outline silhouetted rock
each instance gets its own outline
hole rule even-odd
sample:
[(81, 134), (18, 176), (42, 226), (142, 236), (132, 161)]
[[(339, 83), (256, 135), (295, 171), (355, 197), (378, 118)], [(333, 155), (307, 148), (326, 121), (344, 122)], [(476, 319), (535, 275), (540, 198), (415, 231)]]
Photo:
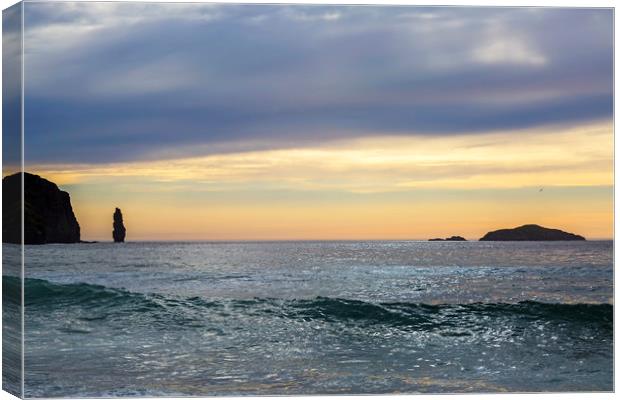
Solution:
[(437, 238), (429, 239), (429, 241), (467, 241), (466, 239), (460, 236), (451, 236), (451, 237), (443, 239), (441, 238)]
[[(80, 227), (73, 212), (69, 194), (59, 189), (56, 184), (38, 176), (24, 172), (24, 244), (64, 243), (76, 243), (80, 241)], [(21, 244), (21, 172), (3, 178), (3, 242)]]
[(116, 207), (113, 217), (113, 231), (112, 235), (113, 235), (114, 242), (124, 242), (126, 234), (126, 229), (123, 223), (123, 217), (120, 209)]
[(566, 232), (556, 229), (545, 228), (534, 224), (530, 224), (511, 229), (505, 229), (489, 232), (480, 239), (480, 241), (564, 241), (587, 240), (582, 236)]

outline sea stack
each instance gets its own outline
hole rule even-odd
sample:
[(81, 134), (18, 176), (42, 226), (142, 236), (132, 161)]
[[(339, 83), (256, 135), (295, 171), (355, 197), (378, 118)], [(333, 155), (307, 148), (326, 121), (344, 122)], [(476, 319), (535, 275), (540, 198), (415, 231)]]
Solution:
[[(68, 243), (80, 243), (80, 227), (73, 211), (69, 194), (59, 189), (56, 184), (37, 175), (23, 172), (23, 188), (24, 202), (23, 206), (24, 224), (23, 238), (25, 244)], [(21, 200), (22, 172), (2, 178), (3, 198), (3, 242), (21, 244), (22, 231), (21, 227), (22, 207)]]
[(124, 242), (126, 233), (126, 229), (123, 223), (123, 218), (121, 210), (118, 208), (116, 208), (113, 217), (113, 236), (114, 242), (119, 243)]

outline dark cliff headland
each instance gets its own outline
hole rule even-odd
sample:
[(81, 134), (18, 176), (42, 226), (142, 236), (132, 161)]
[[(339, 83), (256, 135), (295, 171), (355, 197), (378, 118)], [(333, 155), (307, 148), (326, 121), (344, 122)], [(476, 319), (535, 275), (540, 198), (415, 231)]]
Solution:
[[(59, 189), (57, 185), (37, 175), (24, 172), (24, 244), (67, 243), (80, 243), (80, 227), (72, 208), (69, 194)], [(3, 189), (3, 242), (21, 244), (21, 185), (22, 173), (17, 173), (12, 175), (4, 177), (2, 181)]]

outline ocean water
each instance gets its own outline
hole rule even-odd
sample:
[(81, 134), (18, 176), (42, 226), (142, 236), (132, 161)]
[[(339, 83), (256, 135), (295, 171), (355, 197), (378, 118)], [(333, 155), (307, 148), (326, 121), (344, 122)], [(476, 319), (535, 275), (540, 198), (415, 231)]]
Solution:
[[(188, 395), (346, 394), (577, 391), (612, 391), (613, 383), (613, 241), (572, 242), (373, 242), (147, 243), (26, 246), (25, 317), (25, 394), (29, 397), (68, 397)], [(19, 290), (19, 279), (4, 275), (4, 293)]]

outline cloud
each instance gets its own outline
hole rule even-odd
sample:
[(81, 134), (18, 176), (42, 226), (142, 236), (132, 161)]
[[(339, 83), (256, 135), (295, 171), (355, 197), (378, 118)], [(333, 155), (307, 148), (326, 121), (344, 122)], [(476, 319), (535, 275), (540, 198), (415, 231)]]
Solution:
[(22, 58), (21, 24), (22, 20), (21, 3), (4, 10), (2, 16), (3, 34), (2, 38), (3, 44), (3, 60), (2, 109), (3, 113), (2, 124), (3, 133), (2, 142), (3, 174), (6, 175), (21, 170), (21, 120)]
[(546, 64), (547, 60), (543, 55), (528, 47), (523, 41), (513, 38), (504, 38), (500, 40), (494, 40), (474, 50), (473, 55), (474, 60), (484, 64), (511, 63), (519, 65), (530, 65), (537, 66)]
[(327, 141), (375, 135), (378, 131), (391, 136), (457, 135), (559, 124), (570, 125), (612, 118), (612, 11), (601, 9), (454, 8), (249, 5), (100, 3), (26, 3), (26, 162), (114, 162), (165, 157), (196, 156), (243, 150), (312, 146)]
[(538, 186), (592, 186), (613, 184), (613, 137), (611, 123), (580, 126), (570, 129), (541, 129), (497, 132), (479, 135), (410, 137), (377, 135), (366, 138), (350, 139), (310, 146), (281, 150), (242, 151), (234, 153), (196, 157), (126, 163), (90, 164), (33, 165), (30, 169), (36, 171), (60, 184), (152, 184), (160, 190), (180, 190), (184, 193), (199, 191), (226, 191), (244, 189), (309, 191), (326, 190), (342, 192), (395, 192), (423, 188), (459, 189), (484, 188), (512, 188)]
[(340, 19), (342, 15), (340, 12), (334, 12), (314, 13), (302, 12), (289, 8), (285, 8), (287, 16), (293, 20), (304, 21), (336, 21)]

